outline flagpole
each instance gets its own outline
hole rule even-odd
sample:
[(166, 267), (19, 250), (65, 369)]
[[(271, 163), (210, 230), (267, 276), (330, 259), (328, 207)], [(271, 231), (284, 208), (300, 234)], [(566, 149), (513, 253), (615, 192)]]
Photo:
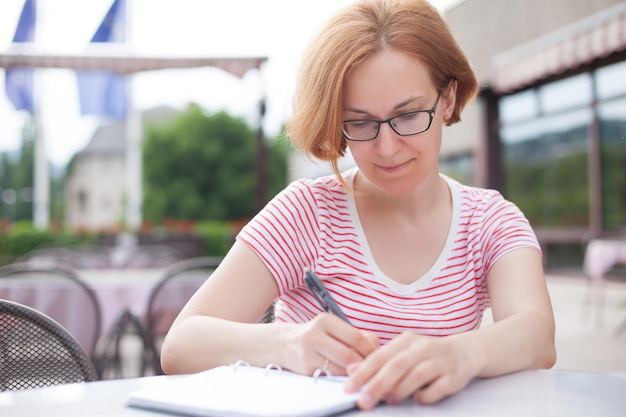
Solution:
[[(142, 130), (141, 114), (134, 104), (132, 92), (128, 91), (128, 115), (126, 123), (126, 209), (126, 224), (129, 231), (136, 232), (140, 230), (142, 222), (142, 154), (141, 146)], [(132, 91), (132, 76), (129, 75), (128, 89)]]
[[(33, 115), (35, 130), (34, 158), (33, 201), (33, 224), (35, 229), (42, 231), (48, 229), (50, 221), (50, 205), (49, 201), (50, 193), (50, 180), (48, 163), (44, 137), (41, 120), (41, 111), (36, 103)], [(35, 102), (37, 102), (37, 94), (35, 94)]]
[[(129, 74), (127, 77), (127, 85), (128, 111), (126, 123), (126, 217), (126, 222), (128, 230), (135, 233), (140, 230), (142, 222), (142, 147), (142, 120), (140, 111), (135, 104), (133, 92), (133, 81), (134, 75)], [(132, 48), (133, 43), (132, 28), (133, 22), (132, 1), (128, 0), (125, 4), (126, 10), (126, 44), (129, 49)]]
[[(41, 126), (41, 110), (39, 105), (41, 88), (40, 81), (40, 74), (34, 68), (28, 67), (9, 69), (5, 73), (6, 93), (16, 109), (28, 111), (32, 118), (30, 122), (33, 129), (34, 147), (32, 198), (33, 209), (32, 220), (34, 228), (38, 230), (48, 229), (50, 217), (49, 209), (50, 182), (43, 130)], [(13, 39), (12, 47), (20, 47), (17, 45), (31, 44), (35, 42), (35, 38), (37, 14), (37, 0), (25, 0)]]
[[(125, 229), (131, 233), (137, 232), (140, 228), (142, 221), (141, 215), (142, 189), (141, 145), (142, 127), (141, 117), (133, 102), (132, 85), (132, 75), (113, 71), (97, 70), (91, 71), (77, 71), (77, 76), (82, 114), (95, 114), (99, 116), (124, 121), (125, 165), (124, 207), (123, 208)], [(130, 51), (132, 43), (130, 39), (131, 7), (129, 6), (130, 0), (113, 0), (107, 13), (91, 39), (90, 44), (114, 44), (117, 51), (121, 50)]]

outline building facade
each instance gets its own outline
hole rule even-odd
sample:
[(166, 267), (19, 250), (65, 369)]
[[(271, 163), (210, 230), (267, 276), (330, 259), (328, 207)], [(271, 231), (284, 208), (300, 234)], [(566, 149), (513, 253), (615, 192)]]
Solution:
[(463, 122), (444, 130), (441, 164), (442, 170), (468, 183), (498, 189), (525, 212), (543, 245), (569, 245), (583, 247), (589, 239), (601, 236), (626, 236), (626, 2), (613, 0), (466, 0), (446, 12), (446, 19), (474, 69), (481, 87), (480, 96), (463, 113)]
[[(114, 233), (123, 229), (125, 222), (126, 161), (126, 123), (122, 121), (114, 123), (101, 125), (96, 130), (86, 147), (75, 155), (68, 170), (65, 187), (65, 225), (73, 231), (106, 232)], [(144, 123), (160, 123), (170, 121), (178, 112), (168, 107), (160, 107), (146, 111), (142, 116)]]

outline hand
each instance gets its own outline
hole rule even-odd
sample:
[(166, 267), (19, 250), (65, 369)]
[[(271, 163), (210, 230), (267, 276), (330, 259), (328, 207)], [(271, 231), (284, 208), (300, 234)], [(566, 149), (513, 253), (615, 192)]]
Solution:
[(285, 348), (288, 353), (284, 366), (294, 372), (306, 375), (312, 375), (317, 369), (325, 366), (333, 375), (346, 375), (346, 368), (348, 364), (361, 361), (379, 347), (378, 338), (374, 335), (360, 331), (336, 316), (328, 313), (322, 313), (309, 322), (292, 326), (292, 330), (287, 333)]
[(371, 409), (382, 400), (391, 403), (399, 402), (411, 396), (419, 403), (434, 403), (464, 388), (471, 379), (477, 375), (479, 367), (464, 339), (456, 336), (449, 336), (444, 338), (423, 336), (410, 333), (404, 333), (376, 351), (359, 363), (352, 364), (348, 367), (349, 381), (345, 387), (348, 392), (356, 392), (361, 388), (362, 392), (357, 405), (363, 409)]

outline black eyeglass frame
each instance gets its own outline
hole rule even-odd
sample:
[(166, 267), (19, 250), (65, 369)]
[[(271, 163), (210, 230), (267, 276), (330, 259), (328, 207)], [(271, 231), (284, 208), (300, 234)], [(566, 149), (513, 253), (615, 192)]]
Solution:
[[(397, 115), (385, 120), (361, 119), (351, 119), (342, 121), (342, 133), (345, 139), (350, 141), (361, 142), (375, 140), (378, 136), (382, 124), (388, 123), (395, 133), (402, 137), (413, 136), (425, 132), (431, 127), (441, 94), (440, 91), (434, 105), (431, 109), (413, 111)], [(391, 122), (395, 119), (417, 113), (429, 113), (429, 122), (426, 128), (418, 131), (404, 134), (399, 132)], [(343, 124), (351, 122), (373, 122), (377, 124), (376, 133), (374, 137), (367, 139), (356, 139), (348, 135)]]

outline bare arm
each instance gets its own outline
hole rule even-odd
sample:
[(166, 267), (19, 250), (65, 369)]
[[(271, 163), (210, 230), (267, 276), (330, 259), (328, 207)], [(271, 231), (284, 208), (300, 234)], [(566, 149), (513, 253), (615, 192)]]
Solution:
[(258, 367), (273, 363), (300, 373), (310, 374), (328, 358), (333, 365), (332, 370), (339, 374), (345, 373), (345, 365), (361, 359), (375, 348), (365, 335), (337, 318), (325, 313), (306, 324), (275, 323), (269, 324), (255, 323), (278, 295), (278, 287), (271, 273), (256, 254), (244, 243), (237, 241), (218, 268), (189, 301), (174, 322), (163, 344), (161, 355), (162, 367), (166, 373), (190, 373), (229, 363), (242, 359)]
[(349, 366), (350, 381), (346, 389), (353, 391), (363, 388), (359, 403), (360, 408), (369, 409), (383, 399), (393, 403), (412, 396), (419, 402), (432, 403), (461, 390), (475, 377), (489, 377), (531, 368), (551, 367), (555, 363), (554, 328), (554, 319), (542, 269), (540, 253), (535, 250), (523, 248), (509, 252), (496, 262), (488, 276), (488, 285), (494, 318), (494, 323), (474, 331), (438, 338), (405, 333), (370, 355), (362, 363)]
[(552, 308), (547, 289), (540, 255), (535, 249), (517, 249), (503, 256), (493, 267), (488, 277), (488, 287), (490, 295), (494, 324), (484, 327), (477, 331), (478, 347), (486, 359), (477, 376), (487, 377), (530, 368), (549, 368), (554, 364), (556, 357), (554, 341), (555, 327)]

